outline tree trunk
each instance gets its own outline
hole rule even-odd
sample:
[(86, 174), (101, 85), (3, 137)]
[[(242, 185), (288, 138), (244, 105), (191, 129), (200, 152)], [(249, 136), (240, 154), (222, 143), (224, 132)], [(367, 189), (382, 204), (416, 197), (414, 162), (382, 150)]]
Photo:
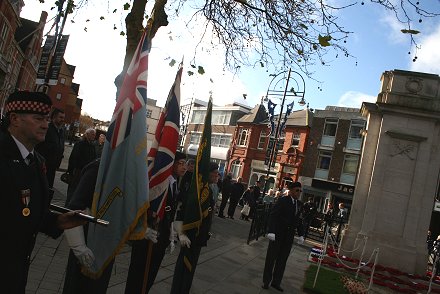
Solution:
[[(144, 28), (143, 24), (145, 8), (148, 0), (134, 0), (130, 13), (127, 16), (125, 20), (126, 26), (126, 32), (127, 42), (125, 59), (122, 71), (115, 79), (115, 84), (117, 88), (116, 99), (119, 95), (119, 91), (123, 81), (124, 76), (131, 61), (140, 39), (145, 28)], [(156, 0), (150, 19), (147, 21), (152, 24), (146, 28), (151, 30), (150, 31), (151, 38), (153, 38), (160, 27), (168, 25), (167, 16), (164, 8), (168, 0)]]

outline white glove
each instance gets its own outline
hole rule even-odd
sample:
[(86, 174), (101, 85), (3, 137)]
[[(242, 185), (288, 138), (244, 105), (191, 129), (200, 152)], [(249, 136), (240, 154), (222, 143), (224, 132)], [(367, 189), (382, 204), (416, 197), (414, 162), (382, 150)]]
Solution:
[(150, 240), (154, 243), (157, 243), (158, 239), (157, 241), (158, 232), (155, 230), (148, 227), (147, 227), (144, 237), (145, 239)]
[(72, 250), (74, 254), (82, 265), (89, 268), (93, 265), (95, 258), (93, 252), (86, 246), (85, 241), (84, 231), (82, 226), (78, 226), (73, 228), (64, 230), (64, 234), (66, 238), (67, 242), (69, 246)]
[(304, 237), (302, 236), (300, 236), (297, 241), (297, 244), (302, 245), (304, 242)]
[(170, 231), (170, 235), (169, 240), (173, 243), (175, 241), (177, 241), (177, 232), (174, 226), (174, 222), (172, 222), (171, 225)]
[(273, 233), (268, 233), (267, 236), (268, 239), (272, 241), (275, 241), (275, 234)]
[(170, 245), (169, 246), (170, 250), (169, 253), (172, 254), (173, 253), (175, 249), (175, 245), (174, 241), (171, 241)]
[(185, 246), (188, 248), (190, 248), (191, 241), (190, 240), (187, 236), (187, 235), (183, 233), (182, 228), (183, 222), (181, 221), (175, 221), (173, 226), (175, 229), (177, 233), (182, 247)]

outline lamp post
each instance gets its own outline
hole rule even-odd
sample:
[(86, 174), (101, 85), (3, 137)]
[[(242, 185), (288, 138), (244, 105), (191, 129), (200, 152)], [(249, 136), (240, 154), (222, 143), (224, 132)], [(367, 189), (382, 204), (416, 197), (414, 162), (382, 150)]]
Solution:
[[(303, 77), (297, 72), (290, 69), (288, 71), (284, 71), (274, 76), (269, 85), (264, 101), (267, 101), (267, 109), (269, 116), (269, 126), (271, 130), (269, 137), (269, 144), (266, 153), (266, 158), (265, 163), (268, 166), (266, 174), (263, 192), (264, 197), (268, 187), (268, 181), (271, 168), (275, 166), (277, 155), (277, 147), (280, 136), (285, 127), (288, 117), (291, 113), (294, 105), (294, 101), (288, 104), (286, 111), (283, 115), (284, 106), (286, 98), (293, 99), (299, 98), (298, 104), (303, 107), (306, 103), (304, 99), (305, 91), (305, 82)], [(273, 103), (271, 99), (275, 99), (281, 99), (281, 103), (280, 110), (276, 124), (276, 128), (275, 129), (274, 114), (275, 108), (277, 104)], [(283, 83), (285, 83), (284, 91), (278, 88), (282, 88)]]

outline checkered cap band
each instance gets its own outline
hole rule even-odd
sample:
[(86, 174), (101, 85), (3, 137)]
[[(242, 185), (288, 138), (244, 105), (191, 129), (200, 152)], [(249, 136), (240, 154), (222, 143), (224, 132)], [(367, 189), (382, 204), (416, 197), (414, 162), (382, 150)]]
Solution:
[(21, 113), (30, 113), (41, 114), (45, 115), (49, 113), (51, 108), (51, 106), (45, 103), (40, 102), (36, 101), (11, 101), (6, 104), (6, 113), (14, 112)]

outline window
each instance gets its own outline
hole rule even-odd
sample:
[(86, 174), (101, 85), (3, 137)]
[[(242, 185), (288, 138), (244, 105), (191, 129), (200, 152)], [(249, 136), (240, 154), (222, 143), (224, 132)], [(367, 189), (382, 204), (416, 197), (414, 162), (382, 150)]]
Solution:
[(2, 48), (5, 46), (7, 39), (9, 31), (9, 28), (5, 21), (4, 23), (3, 21), (3, 26), (1, 27), (0, 34), (0, 53), (2, 53), (3, 52), (5, 48)]
[(213, 111), (212, 116), (212, 124), (215, 125), (228, 125), (231, 117), (231, 112), (229, 111)]
[(56, 95), (56, 99), (59, 100), (61, 100), (62, 96), (62, 94), (61, 93), (57, 93)]
[(343, 173), (347, 174), (351, 174), (355, 175), (356, 174), (358, 165), (359, 157), (358, 155), (352, 155), (346, 154), (344, 160)]
[(350, 129), (349, 138), (356, 139), (361, 139), (362, 135), (361, 136), (361, 132), (365, 125), (365, 121), (361, 120), (351, 120), (351, 124)]
[(61, 78), (60, 80), (60, 84), (65, 84), (66, 80), (65, 78)]
[(291, 146), (294, 147), (298, 147), (300, 143), (300, 134), (298, 133), (293, 133), (292, 137), (292, 141)]
[(201, 133), (191, 133), (190, 138), (190, 144), (198, 145), (200, 142), (201, 137)]
[(220, 147), (227, 148), (230, 146), (231, 140), (231, 135), (219, 134), (213, 134), (211, 137), (211, 146), (216, 147)]
[(282, 151), (284, 146), (286, 133), (285, 133), (284, 129), (281, 133), (279, 139), (278, 137), (277, 146), (277, 151)]
[(147, 118), (151, 118), (152, 116), (152, 110), (151, 109), (147, 109), (146, 112), (146, 116)]
[(238, 146), (245, 146), (247, 145), (248, 137), (248, 129), (241, 129), (239, 130), (238, 139)]
[(257, 148), (260, 149), (264, 149), (265, 147), (266, 140), (267, 136), (267, 134), (265, 130), (263, 130), (260, 132), (260, 136)]
[(318, 163), (317, 168), (320, 169), (329, 170), (332, 154), (331, 152), (325, 151), (321, 151), (319, 152)]
[(326, 136), (330, 136), (334, 137), (336, 134), (338, 119), (336, 118), (327, 118), (325, 121), (324, 131), (324, 135)]
[(203, 124), (205, 120), (206, 112), (207, 111), (201, 110), (195, 110), (193, 113), (192, 119), (192, 123), (195, 124)]
[(240, 175), (241, 166), (242, 166), (241, 162), (238, 160), (237, 160), (232, 163), (230, 173), (231, 171), (233, 179), (235, 179), (239, 177)]

